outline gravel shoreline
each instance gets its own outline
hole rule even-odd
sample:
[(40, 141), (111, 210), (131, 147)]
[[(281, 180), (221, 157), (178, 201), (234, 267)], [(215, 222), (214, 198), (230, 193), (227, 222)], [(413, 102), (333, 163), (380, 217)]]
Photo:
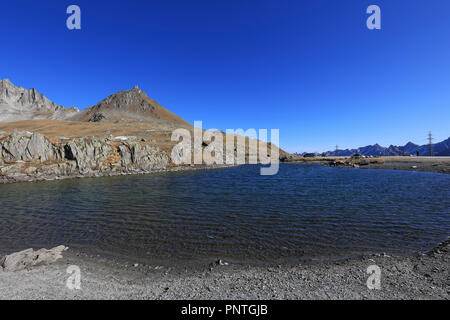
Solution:
[[(450, 240), (447, 240), (430, 252), (416, 256), (404, 257), (393, 257), (383, 254), (373, 255), (331, 262), (301, 264), (293, 266), (283, 266), (263, 267), (259, 266), (209, 265), (199, 269), (173, 269), (168, 267), (148, 266), (126, 266), (104, 258), (81, 256), (70, 251), (64, 252), (64, 258), (51, 265), (10, 273), (0, 271), (0, 299), (149, 299), (153, 300), (194, 299), (206, 300), (211, 299), (287, 299), (291, 300), (304, 299), (436, 299), (450, 300)], [(81, 271), (81, 290), (69, 290), (66, 286), (66, 282), (70, 275), (66, 270), (69, 265), (78, 265)], [(367, 269), (371, 264), (381, 267), (381, 288), (377, 290), (369, 290), (366, 283), (369, 276)]]
[[(450, 174), (450, 157), (421, 157), (417, 158), (405, 157), (393, 157), (389, 158), (369, 158), (367, 162), (363, 165), (358, 163), (357, 169), (371, 169), (394, 170), (401, 170), (412, 171), (429, 172)], [(336, 168), (343, 167), (352, 168), (352, 166), (334, 166), (333, 161), (345, 161), (347, 157), (336, 158), (330, 157), (332, 158), (305, 158), (298, 160), (289, 161), (286, 163), (294, 163), (315, 164), (336, 167)]]
[(430, 172), (450, 174), (450, 161), (445, 162), (443, 161), (437, 161), (435, 162), (431, 161), (427, 162), (423, 161), (387, 161), (382, 164), (372, 163), (365, 166), (359, 168), (373, 169), (396, 170), (418, 171), (425, 172)]

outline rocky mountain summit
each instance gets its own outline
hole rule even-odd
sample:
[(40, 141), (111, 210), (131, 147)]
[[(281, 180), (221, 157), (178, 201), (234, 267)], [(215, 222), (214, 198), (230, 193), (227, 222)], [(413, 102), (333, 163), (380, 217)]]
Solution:
[(81, 111), (74, 107), (68, 108), (58, 105), (50, 100), (33, 88), (29, 89), (16, 86), (6, 79), (0, 80), (0, 123), (12, 122), (24, 120), (62, 120), (82, 122), (101, 122), (120, 123), (139, 122), (147, 122), (157, 129), (172, 130), (179, 127), (192, 128), (192, 125), (180, 117), (171, 112), (147, 96), (137, 85), (131, 90), (120, 91), (109, 96), (98, 103)]
[(35, 89), (26, 89), (22, 87), (18, 87), (13, 84), (7, 79), (0, 80), (0, 122), (7, 122), (23, 120), (44, 119), (66, 119), (73, 116), (79, 112), (79, 111), (76, 107), (68, 108), (58, 105), (51, 101)]
[(106, 98), (95, 105), (84, 110), (68, 119), (71, 120), (93, 122), (110, 122), (141, 121), (162, 125), (166, 127), (192, 127), (189, 123), (160, 105), (155, 101), (151, 99), (136, 85), (132, 90), (120, 91)]

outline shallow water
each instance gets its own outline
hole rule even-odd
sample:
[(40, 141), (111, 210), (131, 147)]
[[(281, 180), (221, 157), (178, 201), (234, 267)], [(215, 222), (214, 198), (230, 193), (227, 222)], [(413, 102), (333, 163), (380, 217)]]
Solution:
[(220, 258), (236, 263), (286, 263), (309, 259), (349, 257), (365, 253), (384, 252), (394, 254), (411, 254), (430, 249), (450, 235), (450, 175), (418, 172), (337, 168), (300, 164), (282, 164), (278, 176), (259, 176), (259, 166), (244, 166), (215, 170), (167, 173), (139, 176), (130, 176), (0, 185), (0, 253), (6, 253), (30, 247), (39, 248), (65, 244), (76, 250), (132, 262), (167, 264), (202, 263)]

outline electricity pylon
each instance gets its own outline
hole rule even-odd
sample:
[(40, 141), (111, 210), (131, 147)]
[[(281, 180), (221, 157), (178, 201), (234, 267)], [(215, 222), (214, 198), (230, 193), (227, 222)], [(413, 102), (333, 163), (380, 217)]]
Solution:
[(430, 158), (433, 154), (433, 145), (432, 143), (433, 139), (431, 131), (430, 131), (428, 135), (429, 147)]

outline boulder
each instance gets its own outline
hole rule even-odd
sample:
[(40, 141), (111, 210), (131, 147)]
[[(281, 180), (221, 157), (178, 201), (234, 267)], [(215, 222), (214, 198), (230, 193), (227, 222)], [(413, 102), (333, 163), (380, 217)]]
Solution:
[(5, 139), (1, 144), (2, 158), (9, 161), (20, 160), (27, 160), (26, 149), (29, 141), (31, 137), (26, 134), (27, 133), (15, 131)]
[(53, 145), (41, 134), (37, 132), (34, 132), (31, 137), (28, 143), (27, 148), (27, 153), (31, 159), (38, 159), (42, 161), (51, 160), (49, 159), (55, 158)]
[(77, 138), (79, 139), (70, 140), (64, 147), (65, 160), (75, 160), (80, 173), (85, 173), (93, 169), (98, 169), (102, 164), (109, 156), (112, 150), (111, 146), (106, 143), (106, 140), (102, 139), (92, 138)]
[(39, 160), (44, 161), (58, 158), (56, 148), (41, 134), (37, 132), (32, 133), (30, 132), (20, 132), (16, 130), (7, 137), (4, 141), (0, 142), (0, 149), (1, 151), (0, 156), (5, 160), (12, 161), (25, 160)]
[(131, 162), (132, 161), (132, 157), (130, 149), (125, 145), (121, 145), (118, 147), (120, 158), (121, 156), (121, 164), (123, 168), (127, 168)]
[(113, 137), (113, 141), (123, 142), (128, 141), (138, 140), (136, 136), (118, 136), (114, 138)]
[(38, 168), (34, 167), (30, 166), (31, 167), (28, 167), (24, 169), (24, 173), (28, 174), (32, 174), (36, 173), (37, 169)]
[(0, 259), (0, 267), (6, 272), (12, 272), (30, 268), (35, 266), (42, 265), (50, 264), (62, 258), (62, 253), (66, 247), (63, 244), (54, 248), (48, 250), (46, 249), (42, 249), (35, 251), (32, 248), (28, 249), (8, 255)]

